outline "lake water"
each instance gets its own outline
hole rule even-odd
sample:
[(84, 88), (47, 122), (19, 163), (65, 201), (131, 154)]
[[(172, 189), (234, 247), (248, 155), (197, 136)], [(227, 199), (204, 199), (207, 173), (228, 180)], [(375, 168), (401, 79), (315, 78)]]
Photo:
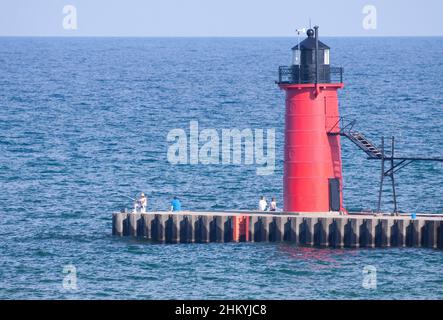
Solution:
[[(111, 212), (132, 206), (127, 197), (144, 190), (150, 199), (149, 210), (166, 210), (173, 195), (179, 195), (186, 210), (255, 209), (259, 195), (274, 196), (282, 204), (284, 94), (275, 84), (278, 65), (288, 65), (295, 39), (280, 38), (0, 38), (0, 299), (114, 299), (118, 298), (157, 299), (199, 298), (204, 299), (344, 299), (443, 299), (442, 251), (412, 248), (394, 249), (327, 250), (269, 244), (230, 244), (160, 245), (138, 240), (111, 237)], [(443, 157), (443, 38), (324, 38), (324, 42), (331, 46), (331, 63), (345, 68), (345, 89), (340, 92), (341, 114), (350, 120), (357, 119), (357, 128), (379, 144), (381, 136), (396, 135), (398, 155)], [(166, 137), (170, 130), (180, 128), (188, 131), (191, 120), (198, 120), (200, 129), (247, 128), (276, 130), (276, 171), (272, 176), (257, 176), (255, 165), (172, 165), (167, 160), (168, 143)], [(443, 213), (443, 163), (414, 163), (397, 175), (400, 210), (405, 211)], [(380, 163), (367, 161), (365, 155), (348, 141), (343, 141), (344, 196), (346, 208), (368, 209), (376, 207)], [(63, 267), (74, 264), (77, 271), (77, 291), (63, 290)], [(362, 284), (364, 266), (377, 267), (377, 289), (365, 289)], [(388, 184), (382, 208), (388, 211), (393, 209)]]

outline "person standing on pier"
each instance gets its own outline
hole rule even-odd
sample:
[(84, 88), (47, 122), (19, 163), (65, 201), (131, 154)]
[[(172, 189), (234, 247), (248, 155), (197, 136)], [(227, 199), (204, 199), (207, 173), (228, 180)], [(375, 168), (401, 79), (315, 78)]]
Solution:
[(180, 200), (176, 197), (178, 196), (174, 196), (174, 198), (171, 202), (171, 206), (170, 211), (181, 211), (181, 205)]
[(259, 211), (266, 211), (268, 205), (266, 200), (264, 196), (261, 196), (258, 207), (259, 207)]
[(141, 213), (146, 213), (147, 203), (148, 205), (148, 200), (144, 193), (142, 191), (140, 196), (139, 203)]

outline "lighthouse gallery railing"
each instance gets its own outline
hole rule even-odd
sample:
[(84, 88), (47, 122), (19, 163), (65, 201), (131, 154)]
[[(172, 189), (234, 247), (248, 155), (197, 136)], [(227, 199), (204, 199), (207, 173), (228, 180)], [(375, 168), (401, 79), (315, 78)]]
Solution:
[[(300, 84), (313, 83), (309, 81), (303, 81), (304, 77), (300, 75), (300, 72), (304, 72), (303, 67), (301, 70), (296, 66), (279, 66), (279, 77), (278, 84)], [(343, 73), (344, 69), (341, 67), (330, 67), (327, 69), (319, 69), (319, 78), (322, 79), (327, 77), (326, 74), (321, 74), (328, 72), (330, 75), (330, 81), (327, 83), (343, 83)]]

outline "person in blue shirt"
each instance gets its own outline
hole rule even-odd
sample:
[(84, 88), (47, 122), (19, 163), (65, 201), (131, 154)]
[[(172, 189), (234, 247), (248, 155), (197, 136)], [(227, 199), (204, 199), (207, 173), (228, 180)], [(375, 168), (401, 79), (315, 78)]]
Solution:
[(181, 211), (181, 204), (178, 198), (175, 196), (171, 203), (171, 211)]

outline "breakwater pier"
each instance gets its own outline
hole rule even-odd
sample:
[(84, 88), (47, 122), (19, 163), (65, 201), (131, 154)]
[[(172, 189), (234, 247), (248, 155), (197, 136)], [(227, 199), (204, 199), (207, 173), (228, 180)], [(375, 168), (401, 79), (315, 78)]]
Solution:
[(113, 235), (143, 238), (160, 243), (256, 242), (284, 242), (304, 246), (341, 248), (346, 247), (352, 248), (365, 247), (422, 247), (438, 249), (443, 249), (443, 215), (419, 215), (413, 220), (410, 215), (402, 215), (398, 216), (359, 214), (341, 215), (337, 213), (298, 213), (238, 212), (198, 212), (182, 211), (177, 213), (167, 212), (133, 213), (114, 213), (112, 224)]

